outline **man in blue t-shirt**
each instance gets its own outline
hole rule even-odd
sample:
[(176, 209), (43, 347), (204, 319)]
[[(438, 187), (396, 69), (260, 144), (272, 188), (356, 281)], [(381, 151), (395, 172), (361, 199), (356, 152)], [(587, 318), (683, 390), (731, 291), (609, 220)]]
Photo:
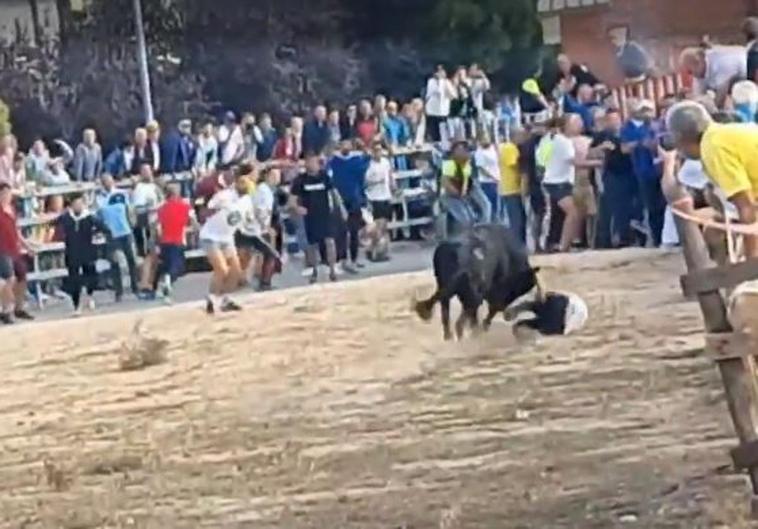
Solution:
[(564, 113), (570, 113), (577, 114), (581, 117), (583, 124), (585, 134), (593, 130), (595, 126), (594, 122), (593, 109), (599, 105), (595, 99), (594, 87), (586, 84), (582, 84), (577, 87), (576, 98), (569, 94), (564, 95)]
[(129, 197), (125, 192), (116, 188), (113, 177), (108, 174), (104, 174), (101, 179), (102, 187), (97, 193), (95, 198), (98, 216), (111, 232), (112, 237), (109, 243), (108, 254), (117, 303), (123, 296), (123, 286), (121, 269), (116, 254), (117, 250), (123, 252), (128, 266), (132, 293), (138, 295), (138, 280), (136, 260), (134, 252), (133, 229), (129, 220)]
[[(328, 162), (327, 170), (347, 212), (347, 234), (341, 234), (340, 239), (347, 235), (350, 264), (342, 264), (345, 271), (352, 273), (363, 266), (358, 259), (360, 236), (360, 231), (364, 226), (362, 210), (367, 204), (365, 189), (365, 176), (370, 160), (369, 154), (361, 152), (353, 152), (353, 141), (345, 140), (340, 143), (340, 149)], [(338, 254), (339, 254), (340, 241), (338, 240)]]
[(633, 111), (632, 117), (624, 126), (621, 131), (622, 151), (631, 155), (633, 168), (639, 187), (640, 198), (646, 212), (653, 242), (656, 247), (660, 246), (665, 212), (666, 202), (661, 189), (661, 167), (657, 159), (658, 145), (658, 135), (653, 122), (655, 115), (655, 106), (651, 101), (643, 100), (638, 102)]

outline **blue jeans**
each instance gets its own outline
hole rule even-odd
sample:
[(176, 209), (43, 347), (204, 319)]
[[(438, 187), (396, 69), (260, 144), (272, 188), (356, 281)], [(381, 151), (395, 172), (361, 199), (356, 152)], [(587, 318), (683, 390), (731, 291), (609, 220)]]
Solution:
[(500, 204), (499, 218), (502, 223), (509, 227), (512, 232), (523, 242), (526, 243), (526, 215), (523, 201), (521, 195), (507, 195), (501, 196), (499, 200)]
[(490, 206), (490, 211), (488, 216), (482, 221), (487, 222), (497, 222), (497, 213), (499, 210), (499, 202), (498, 183), (494, 182), (483, 182), (480, 184), (481, 190), (488, 201)]
[(493, 210), (491, 203), (487, 195), (483, 190), (481, 185), (479, 182), (473, 181), (465, 199), (471, 204), (475, 217), (474, 223), (486, 223), (491, 222)]

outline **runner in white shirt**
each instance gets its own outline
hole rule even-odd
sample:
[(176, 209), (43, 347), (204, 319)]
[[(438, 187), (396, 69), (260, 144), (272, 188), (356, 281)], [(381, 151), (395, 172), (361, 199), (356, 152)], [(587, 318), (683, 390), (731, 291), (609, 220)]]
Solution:
[(478, 171), (480, 185), (491, 205), (492, 217), (499, 218), (499, 214), (501, 209), (498, 190), (501, 177), (498, 147), (492, 143), (488, 134), (484, 133), (480, 137), (478, 146), (474, 154), (474, 161)]
[(259, 279), (259, 290), (269, 290), (271, 286), (271, 279), (277, 267), (281, 267), (281, 257), (272, 244), (271, 224), (275, 198), (274, 192), (281, 179), (281, 174), (278, 169), (270, 168), (264, 172), (263, 177), (253, 194), (244, 197), (250, 204), (250, 214), (245, 217), (235, 237), (235, 242), (239, 251), (241, 268), (246, 278), (255, 253), (261, 256), (260, 267), (256, 266)]
[(393, 171), (390, 161), (384, 154), (381, 143), (374, 143), (372, 150), (372, 156), (365, 175), (366, 195), (369, 201), (374, 222), (374, 228), (370, 231), (371, 245), (367, 253), (370, 260), (375, 262), (388, 260), (389, 241), (388, 225), (393, 216), (393, 208), (392, 201), (395, 185)]
[(234, 187), (217, 192), (208, 203), (208, 209), (213, 212), (201, 229), (199, 235), (201, 249), (205, 250), (207, 258), (213, 270), (205, 311), (213, 315), (220, 300), (220, 309), (225, 312), (242, 310), (240, 306), (229, 298), (229, 294), (238, 288), (241, 276), (241, 267), (235, 243), (235, 234), (246, 218), (252, 216), (252, 203), (247, 194), (251, 183), (249, 175), (243, 166), (235, 176)]

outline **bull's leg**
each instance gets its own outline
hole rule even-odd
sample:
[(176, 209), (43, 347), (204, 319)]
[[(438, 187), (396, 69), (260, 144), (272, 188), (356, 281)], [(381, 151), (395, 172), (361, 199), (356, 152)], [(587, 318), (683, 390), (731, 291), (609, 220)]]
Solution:
[(478, 316), (478, 308), (480, 304), (476, 305), (469, 310), (467, 310), (467, 318), (469, 322), (470, 327), (474, 335), (477, 335), (481, 333), (481, 329)]
[(485, 332), (489, 330), (491, 326), (492, 322), (499, 312), (503, 311), (504, 308), (495, 304), (490, 303), (488, 306), (488, 313), (483, 322), (483, 329)]
[(526, 301), (521, 303), (507, 308), (504, 312), (504, 317), (505, 321), (512, 321), (517, 318), (520, 313), (525, 312), (533, 312), (538, 304), (533, 301)]
[(462, 340), (464, 335), (464, 331), (466, 322), (468, 319), (467, 309), (464, 309), (459, 316), (456, 321), (455, 328), (456, 332), (456, 336), (458, 340)]
[(444, 335), (444, 339), (448, 341), (452, 339), (453, 337), (450, 327), (450, 301), (449, 297), (444, 299), (440, 300), (441, 310), (441, 317)]

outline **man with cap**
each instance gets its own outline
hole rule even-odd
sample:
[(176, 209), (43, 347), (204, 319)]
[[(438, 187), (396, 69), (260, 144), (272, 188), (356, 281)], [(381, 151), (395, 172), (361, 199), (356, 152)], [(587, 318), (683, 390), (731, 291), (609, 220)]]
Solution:
[(639, 196), (646, 212), (653, 243), (656, 247), (660, 246), (666, 202), (660, 187), (661, 169), (656, 160), (658, 148), (658, 136), (653, 123), (655, 116), (655, 105), (650, 100), (640, 100), (632, 107), (632, 117), (624, 126), (621, 131), (622, 152), (631, 155), (633, 167), (639, 189)]

